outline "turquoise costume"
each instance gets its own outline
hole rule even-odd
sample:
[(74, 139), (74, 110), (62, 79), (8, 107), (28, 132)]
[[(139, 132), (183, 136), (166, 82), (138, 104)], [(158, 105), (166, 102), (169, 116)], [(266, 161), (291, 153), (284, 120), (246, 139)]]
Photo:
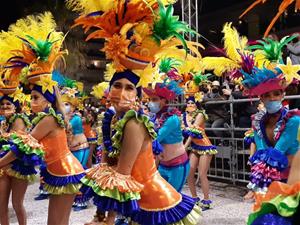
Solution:
[(254, 139), (256, 146), (256, 152), (249, 160), (252, 164), (250, 179), (250, 183), (248, 184), (248, 188), (257, 191), (266, 192), (268, 187), (272, 181), (286, 181), (289, 173), (288, 161), (287, 156), (290, 155), (295, 155), (299, 148), (299, 142), (298, 138), (299, 136), (300, 112), (297, 110), (290, 111), (283, 107), (280, 112), (280, 116), (276, 124), (274, 131), (274, 137), (275, 145), (272, 145), (266, 134), (265, 121), (269, 114), (262, 111), (253, 116), (253, 121)]
[[(76, 114), (75, 113), (69, 122), (71, 124), (72, 130), (72, 134), (75, 135), (83, 134), (84, 131), (83, 126), (82, 120), (80, 116)], [(73, 155), (77, 158), (84, 168), (85, 167), (86, 167), (89, 155), (89, 147), (84, 147), (84, 148), (76, 150), (77, 151), (72, 151)], [(82, 144), (84, 144), (83, 142)]]
[[(175, 158), (167, 162), (160, 162), (158, 170), (162, 177), (172, 185), (177, 191), (181, 191), (189, 173), (190, 167), (189, 160), (186, 153), (183, 155)], [(173, 144), (182, 143), (183, 139), (181, 128), (181, 122), (179, 116), (175, 114), (173, 114), (166, 119), (158, 131), (157, 140), (161, 145), (168, 145)], [(161, 117), (164, 117), (164, 112), (163, 114)]]

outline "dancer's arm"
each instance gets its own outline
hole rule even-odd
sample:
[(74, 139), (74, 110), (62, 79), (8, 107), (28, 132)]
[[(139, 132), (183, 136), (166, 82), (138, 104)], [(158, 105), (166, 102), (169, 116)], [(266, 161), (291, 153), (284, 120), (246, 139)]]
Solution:
[(10, 163), (16, 159), (17, 159), (14, 153), (10, 151), (10, 152), (7, 153), (4, 157), (0, 159), (0, 169), (6, 166)]
[(250, 147), (250, 158), (256, 151), (256, 147), (255, 143), (251, 142)]

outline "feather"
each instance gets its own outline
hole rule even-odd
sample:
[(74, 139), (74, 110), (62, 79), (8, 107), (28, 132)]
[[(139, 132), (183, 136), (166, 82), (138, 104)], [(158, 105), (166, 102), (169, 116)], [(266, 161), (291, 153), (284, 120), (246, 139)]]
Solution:
[(208, 81), (208, 79), (210, 76), (214, 76), (211, 74), (203, 74), (200, 72), (196, 73), (193, 77), (193, 79), (194, 83), (198, 86), (202, 84), (201, 83)]
[(61, 87), (65, 86), (66, 79), (63, 74), (59, 73), (61, 72), (57, 70), (54, 70), (52, 73), (52, 80), (57, 82), (60, 87), (61, 85)]
[(115, 6), (115, 2), (117, 1), (111, 0), (67, 0), (66, 3), (67, 8), (68, 8), (74, 11), (78, 12), (82, 14), (87, 14), (98, 11), (106, 12), (114, 8)]
[(255, 2), (250, 5), (239, 17), (240, 18), (241, 18), (254, 8), (254, 7), (259, 4), (263, 4), (268, 0), (255, 0)]
[(165, 58), (161, 59), (159, 67), (160, 72), (165, 73), (169, 72), (172, 68), (176, 68), (176, 67), (181, 65), (183, 63), (179, 61), (179, 60), (171, 58)]
[(249, 89), (250, 89), (268, 80), (276, 78), (281, 73), (280, 69), (277, 68), (276, 70), (270, 70), (266, 68), (261, 69), (255, 68), (254, 69), (251, 74), (241, 71), (242, 72), (244, 76), (244, 80), (242, 82), (243, 85)]
[(107, 91), (109, 87), (109, 83), (107, 82), (103, 82), (101, 83), (100, 83), (92, 87), (92, 91), (91, 94), (97, 98), (99, 99), (103, 98), (103, 95), (104, 97), (106, 91)]
[(157, 18), (154, 23), (153, 30), (153, 36), (155, 40), (156, 40), (159, 44), (161, 40), (166, 40), (175, 37), (179, 39), (184, 47), (184, 48), (187, 52), (187, 43), (185, 42), (184, 35), (185, 33), (189, 33), (196, 34), (196, 32), (189, 28), (187, 24), (181, 21), (179, 21), (179, 17), (177, 16), (173, 16), (174, 9), (172, 5), (168, 5), (167, 10), (162, 3), (158, 0), (159, 8)]
[(231, 59), (237, 62), (241, 62), (241, 57), (240, 53), (243, 53), (247, 46), (248, 39), (245, 37), (240, 37), (238, 31), (234, 28), (232, 27), (231, 23), (226, 23), (223, 28), (224, 38), (223, 37), (224, 42), (224, 46), (227, 56)]
[(227, 72), (231, 71), (240, 67), (240, 65), (236, 62), (230, 59), (223, 57), (204, 57), (201, 61), (201, 69), (202, 71), (207, 70), (213, 70), (215, 75), (220, 76), (224, 73)]
[(298, 36), (296, 35), (294, 35), (290, 37), (286, 36), (282, 38), (279, 42), (275, 40), (273, 40), (269, 38), (265, 38), (262, 40), (260, 40), (257, 42), (261, 44), (259, 45), (255, 45), (248, 47), (248, 49), (253, 50), (262, 50), (268, 60), (272, 62), (278, 62), (282, 60), (282, 48), (288, 43), (292, 40)]

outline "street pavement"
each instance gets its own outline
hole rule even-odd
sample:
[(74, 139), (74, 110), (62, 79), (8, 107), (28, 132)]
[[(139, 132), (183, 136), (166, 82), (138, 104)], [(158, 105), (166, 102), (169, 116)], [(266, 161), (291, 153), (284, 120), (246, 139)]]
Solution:
[[(242, 197), (245, 193), (245, 189), (240, 187), (236, 187), (223, 183), (211, 182), (211, 198), (213, 202), (213, 209), (208, 210), (203, 212), (202, 219), (198, 224), (205, 225), (245, 225), (248, 214), (251, 212), (252, 203), (242, 202)], [(29, 186), (26, 194), (25, 203), (28, 219), (28, 225), (46, 225), (47, 217), (48, 200), (36, 201), (34, 199), (38, 192), (38, 183)], [(82, 225), (86, 222), (91, 220), (95, 212), (95, 208), (91, 203), (88, 209), (77, 212), (72, 212), (71, 214), (70, 225)], [(18, 225), (17, 220), (15, 216), (11, 204), (10, 207), (10, 217), (11, 225)], [(189, 194), (188, 188), (186, 186), (183, 191), (184, 193)], [(202, 197), (201, 193), (199, 193), (199, 197)]]

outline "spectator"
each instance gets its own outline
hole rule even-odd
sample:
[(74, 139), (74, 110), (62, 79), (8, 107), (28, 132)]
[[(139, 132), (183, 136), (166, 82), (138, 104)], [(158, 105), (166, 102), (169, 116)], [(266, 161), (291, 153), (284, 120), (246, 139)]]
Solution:
[[(230, 117), (226, 104), (208, 104), (204, 106), (206, 107), (205, 108), (209, 118), (206, 124), (206, 127), (217, 128), (224, 128), (224, 124), (229, 121), (229, 115)], [(211, 85), (211, 90), (204, 97), (203, 101), (205, 102), (221, 100), (225, 100), (225, 97), (223, 96), (222, 89), (221, 89), (219, 81), (215, 80), (216, 81), (213, 81)], [(226, 133), (222, 131), (218, 131), (217, 130), (213, 131), (213, 132), (215, 136), (222, 137), (227, 134)]]
[[(299, 84), (293, 83), (291, 84), (287, 87), (285, 93), (286, 91), (286, 96), (293, 95), (299, 95), (300, 93), (300, 89)], [(288, 108), (291, 110), (294, 109), (300, 109), (300, 99), (288, 99), (290, 100), (285, 100)]]
[[(243, 128), (250, 128), (251, 126), (251, 115), (256, 113), (257, 111), (257, 107), (258, 103), (256, 102), (244, 102), (240, 103), (236, 103), (234, 106), (234, 111), (236, 114), (235, 118), (237, 118), (236, 125), (237, 126)], [(249, 98), (243, 95), (243, 90), (242, 86), (239, 86), (238, 89), (234, 90), (232, 93), (233, 98), (236, 99), (244, 99)]]
[(298, 36), (298, 37), (294, 39), (292, 43), (288, 44), (287, 45), (287, 49), (289, 52), (289, 56), (291, 60), (293, 65), (295, 65), (300, 64), (300, 36)]

